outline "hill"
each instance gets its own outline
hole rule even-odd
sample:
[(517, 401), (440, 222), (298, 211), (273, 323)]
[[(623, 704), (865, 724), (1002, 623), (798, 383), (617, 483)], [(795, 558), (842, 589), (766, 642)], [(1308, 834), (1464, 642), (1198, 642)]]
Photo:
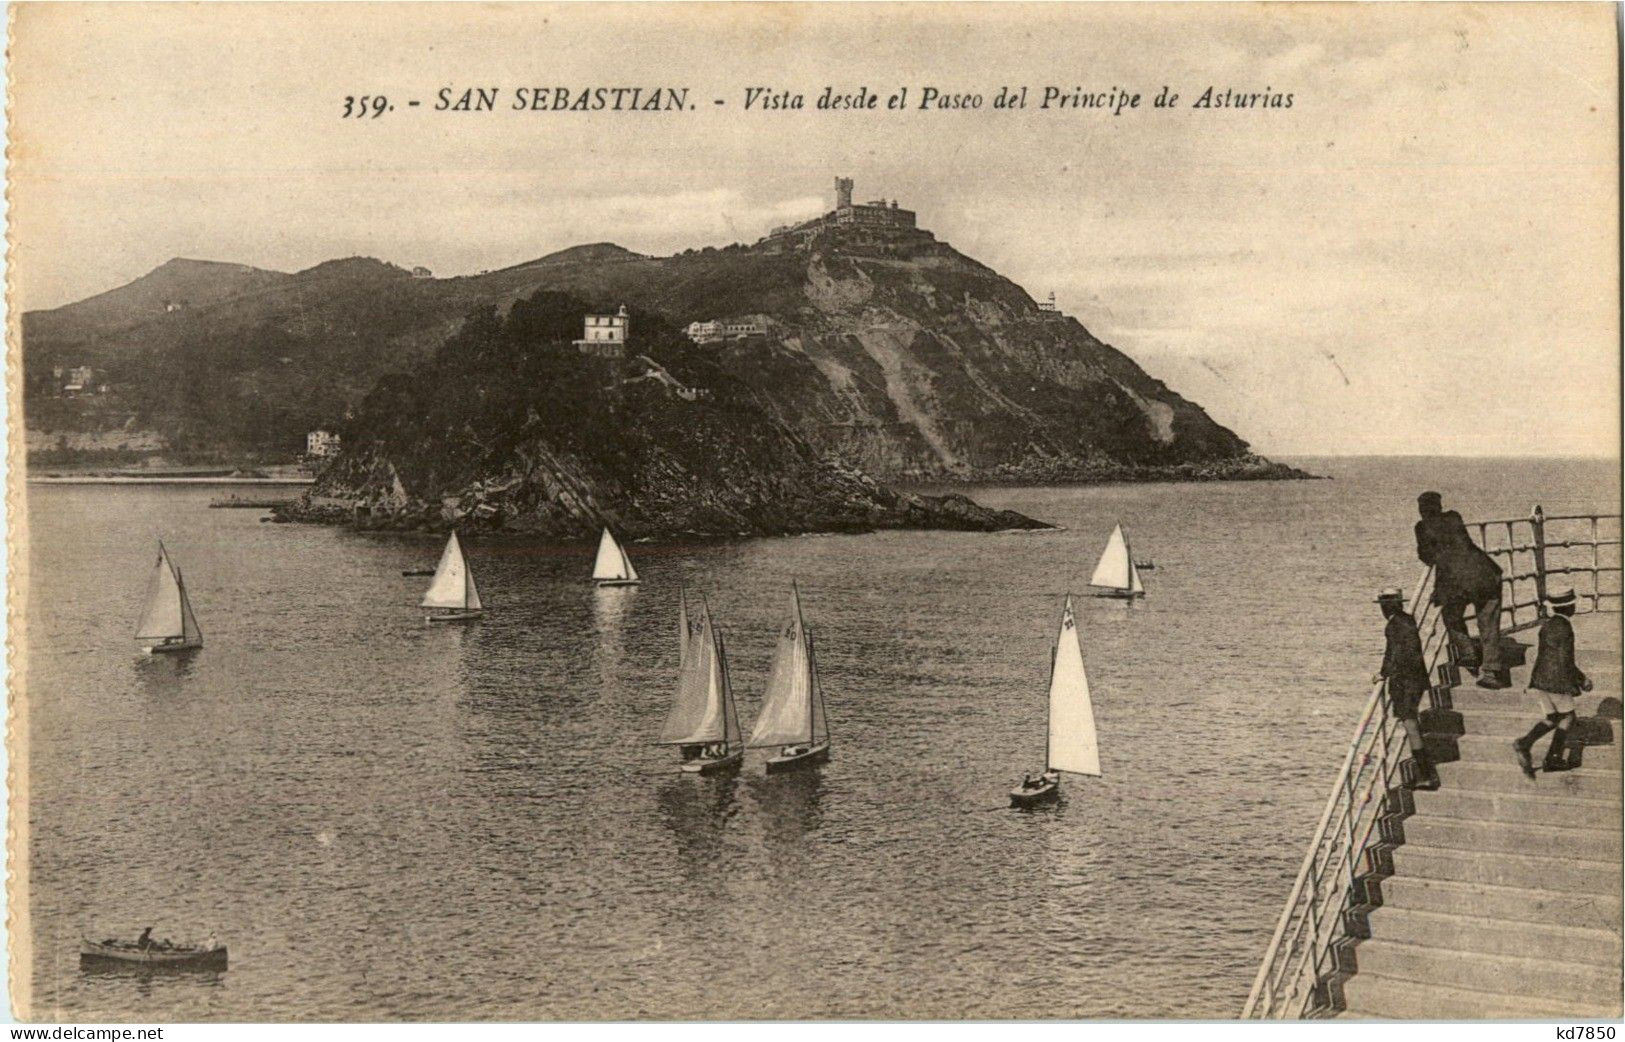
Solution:
[(988, 511), (961, 497), (929, 497), (895, 493), (836, 461), (827, 460), (756, 404), (750, 391), (656, 315), (634, 312), (640, 353), (620, 360), (589, 357), (572, 346), (589, 303), (567, 295), (543, 291), (514, 305), (505, 317), (490, 310), (474, 317), (428, 361), (406, 373), (387, 375), (360, 404), (345, 430), (346, 448), (305, 498), (279, 515), (285, 520), (340, 522), (395, 529), (477, 529), (567, 538), (594, 538), (606, 523), (628, 538), (720, 537), (908, 527), (983, 530), (1046, 527), (1017, 513)]
[(1297, 473), (1257, 458), (1242, 440), (1070, 317), (1043, 309), (1020, 287), (923, 231), (828, 225), (751, 244), (650, 258), (606, 242), (576, 247), (498, 271), (451, 279), (423, 278), (371, 259), (332, 262), (292, 275), (238, 273), (241, 284), (181, 310), (152, 315), (130, 304), (116, 309), (122, 316), (147, 315), (114, 327), (97, 317), (110, 309), (100, 299), (149, 300), (161, 270), (110, 294), (62, 309), (23, 316), (30, 426), (74, 423), (75, 409), (61, 409), (47, 374), (52, 365), (104, 366), (112, 389), (127, 427), (152, 429), (179, 450), (270, 455), (297, 453), (307, 428), (338, 425), (383, 374), (409, 370), (455, 334), (470, 313), (505, 310), (540, 289), (568, 292), (599, 306), (626, 303), (674, 326), (718, 320), (737, 331), (703, 347), (761, 407), (822, 453), (886, 479), (1034, 480), (1292, 476)]

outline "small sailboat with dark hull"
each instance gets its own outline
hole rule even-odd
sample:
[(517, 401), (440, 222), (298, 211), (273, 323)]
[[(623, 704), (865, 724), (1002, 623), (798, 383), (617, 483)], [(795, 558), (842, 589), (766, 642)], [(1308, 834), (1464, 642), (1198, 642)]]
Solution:
[(624, 548), (606, 527), (602, 534), (595, 561), (592, 579), (599, 586), (637, 586), (641, 581)]
[(684, 636), (677, 694), (656, 744), (677, 745), (682, 755), (681, 771), (706, 775), (738, 769), (743, 760), (744, 746), (727, 665), (725, 643), (704, 602), (694, 614), (688, 612), (685, 597), (681, 610)]
[(779, 635), (766, 692), (748, 748), (778, 748), (779, 752), (766, 761), (767, 773), (776, 773), (825, 762), (829, 759), (830, 740), (823, 694), (819, 680), (811, 631), (805, 625), (797, 588), (793, 584), (789, 619)]
[(1093, 588), (1093, 596), (1126, 599), (1132, 599), (1145, 596), (1145, 589), (1141, 581), (1139, 565), (1133, 559), (1127, 534), (1120, 523), (1115, 526), (1088, 585)]
[(1010, 792), (1010, 806), (1020, 808), (1035, 806), (1058, 799), (1062, 771), (1099, 777), (1100, 771), (1098, 743), (1091, 698), (1072, 601), (1068, 594), (1063, 610), (1059, 633), (1053, 650), (1047, 719), (1047, 748), (1045, 770), (1039, 775), (1028, 774), (1020, 786)]
[(158, 554), (148, 585), (144, 611), (138, 623), (135, 636), (147, 654), (187, 652), (202, 647), (202, 634), (193, 612), (181, 572), (171, 561), (161, 541)]
[(432, 623), (462, 622), (480, 618), (485, 612), (477, 586), (455, 531), (450, 536), (439, 562), (430, 585), (419, 606), (430, 610), (425, 614), (425, 622)]

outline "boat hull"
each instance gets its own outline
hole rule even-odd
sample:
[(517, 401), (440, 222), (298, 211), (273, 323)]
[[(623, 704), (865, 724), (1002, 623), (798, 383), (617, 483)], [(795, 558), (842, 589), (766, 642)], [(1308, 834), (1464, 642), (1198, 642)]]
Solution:
[(462, 611), (451, 611), (438, 614), (426, 614), (425, 623), (453, 623), (470, 621), (480, 618), (485, 614), (484, 610), (464, 610)]
[(792, 755), (780, 755), (769, 758), (766, 762), (766, 772), (770, 774), (784, 772), (828, 762), (830, 752), (829, 743), (826, 741), (813, 746), (804, 752)]
[(1036, 806), (1056, 801), (1059, 796), (1059, 780), (1051, 780), (1036, 788), (1018, 787), (1010, 792), (1010, 806), (1014, 808), (1023, 808)]
[(143, 646), (144, 654), (174, 654), (197, 650), (203, 646), (201, 640), (191, 642), (183, 642), (149, 645)]
[(683, 762), (679, 767), (682, 772), (704, 776), (736, 770), (741, 766), (744, 754), (742, 750), (719, 757), (700, 757)]
[(1098, 598), (1130, 600), (1145, 597), (1145, 591), (1113, 590), (1092, 590), (1091, 595)]
[(401, 575), (405, 577), (432, 576), (435, 570), (431, 568), (412, 568), (401, 570)]
[(626, 587), (637, 586), (641, 584), (641, 580), (635, 579), (594, 579), (593, 582), (599, 587)]
[(82, 940), (80, 947), (80, 966), (87, 968), (104, 968), (111, 967), (145, 969), (204, 970), (226, 970), (228, 961), (226, 946), (219, 946), (211, 949), (150, 947), (143, 949), (131, 944), (107, 944)]

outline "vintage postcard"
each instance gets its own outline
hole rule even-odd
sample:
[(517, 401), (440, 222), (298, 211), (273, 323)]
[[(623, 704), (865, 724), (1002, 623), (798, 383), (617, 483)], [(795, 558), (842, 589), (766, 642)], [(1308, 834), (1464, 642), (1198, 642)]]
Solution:
[(18, 3), (9, 18), (9, 997), (17, 1019), (53, 1023), (1142, 1019), (1618, 1019), (1622, 1015), (1619, 10), (1606, 4), (296, 4)]

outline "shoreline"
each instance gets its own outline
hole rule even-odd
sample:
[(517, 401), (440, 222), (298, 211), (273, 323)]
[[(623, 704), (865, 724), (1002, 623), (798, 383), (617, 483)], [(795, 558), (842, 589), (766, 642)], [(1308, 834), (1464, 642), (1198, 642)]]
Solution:
[(179, 476), (121, 477), (99, 475), (31, 475), (24, 480), (28, 484), (107, 485), (157, 485), (170, 484), (193, 485), (282, 486), (307, 486), (315, 483), (315, 477), (279, 477), (257, 478), (233, 477), (195, 477)]

